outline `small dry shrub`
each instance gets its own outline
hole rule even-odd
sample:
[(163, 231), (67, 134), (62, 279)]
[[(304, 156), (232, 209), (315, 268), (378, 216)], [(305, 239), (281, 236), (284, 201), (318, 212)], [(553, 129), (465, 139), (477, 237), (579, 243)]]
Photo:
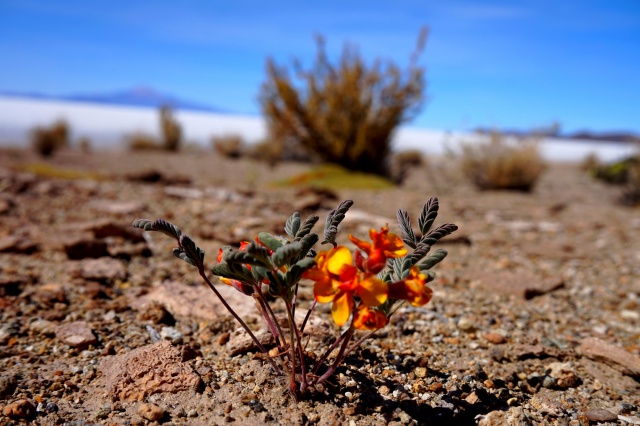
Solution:
[(85, 154), (89, 154), (92, 150), (91, 146), (91, 142), (89, 138), (87, 137), (83, 137), (78, 140), (78, 147), (81, 152)]
[(68, 146), (69, 136), (70, 132), (68, 124), (64, 120), (60, 120), (49, 127), (41, 127), (35, 128), (32, 132), (32, 146), (34, 150), (44, 157), (51, 157), (55, 152), (61, 148)]
[(640, 154), (628, 157), (619, 161), (608, 163), (602, 163), (595, 158), (590, 164), (585, 166), (593, 178), (611, 184), (615, 184), (622, 185), (626, 184), (630, 181), (632, 169), (640, 163)]
[(162, 136), (162, 146), (164, 150), (175, 152), (180, 149), (182, 138), (182, 130), (180, 125), (173, 116), (173, 109), (169, 106), (162, 106), (160, 109), (160, 124)]
[(135, 133), (135, 134), (128, 136), (126, 142), (129, 149), (133, 151), (144, 151), (161, 150), (162, 147), (158, 141), (152, 136), (142, 133)]
[(244, 155), (246, 149), (244, 141), (240, 135), (232, 134), (217, 136), (213, 136), (211, 140), (212, 145), (216, 153), (227, 158), (236, 159)]
[(405, 180), (408, 174), (411, 169), (421, 167), (425, 164), (422, 151), (414, 149), (410, 149), (408, 150), (400, 151), (393, 155), (391, 163), (391, 177), (394, 182), (401, 185)]
[(532, 141), (520, 140), (514, 143), (507, 142), (505, 136), (497, 132), (490, 134), (490, 140), (485, 143), (463, 144), (461, 155), (461, 169), (464, 175), (478, 188), (482, 190), (498, 189), (503, 190), (514, 190), (529, 192), (533, 189), (538, 179), (546, 167), (536, 144)]
[(628, 168), (627, 182), (618, 200), (619, 203), (629, 206), (636, 206), (640, 205), (640, 154), (634, 157), (636, 161), (631, 163)]
[(354, 49), (346, 45), (338, 64), (331, 64), (327, 56), (322, 38), (317, 39), (318, 51), (315, 62), (310, 70), (303, 70), (297, 62), (293, 67), (298, 83), (294, 82), (286, 68), (278, 66), (270, 58), (267, 63), (267, 78), (261, 89), (260, 102), (267, 121), (270, 139), (283, 145), (282, 152), (288, 152), (294, 147), (300, 147), (323, 161), (337, 164), (349, 169), (390, 177), (391, 136), (398, 125), (411, 119), (419, 110), (422, 104), (425, 84), (424, 69), (417, 65), (417, 59), (423, 49), (427, 31), (422, 31), (408, 68), (404, 71), (394, 64), (377, 61), (368, 66)]

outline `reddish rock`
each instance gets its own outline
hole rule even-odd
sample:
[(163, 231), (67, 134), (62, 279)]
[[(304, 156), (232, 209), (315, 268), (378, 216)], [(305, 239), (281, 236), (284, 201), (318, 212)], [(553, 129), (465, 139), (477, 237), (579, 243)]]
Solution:
[(469, 277), (471, 282), (477, 282), (479, 286), (489, 291), (509, 295), (514, 295), (527, 300), (537, 296), (551, 292), (564, 286), (564, 281), (560, 278), (545, 278), (531, 275), (523, 272), (503, 271), (492, 271), (483, 273), (475, 274)]
[(38, 245), (34, 242), (28, 237), (12, 236), (0, 237), (0, 253), (30, 254), (38, 250)]
[(608, 364), (615, 368), (620, 369), (623, 373), (636, 378), (640, 377), (640, 357), (637, 356), (605, 341), (597, 338), (590, 337), (583, 340), (577, 350), (584, 356), (591, 359)]
[(483, 338), (491, 343), (496, 344), (502, 344), (506, 342), (506, 338), (502, 334), (490, 332), (491, 333), (486, 333), (482, 336)]
[(618, 416), (615, 414), (605, 409), (589, 409), (583, 413), (589, 421), (596, 422), (610, 422), (618, 420)]
[[(147, 294), (131, 301), (131, 306), (139, 310), (146, 310), (146, 305), (154, 302), (163, 306), (174, 316), (194, 317), (213, 321), (230, 315), (213, 292), (203, 285), (191, 286), (178, 282), (171, 282), (167, 281), (157, 286)], [(256, 308), (254, 299), (239, 292), (230, 286), (217, 284), (216, 288), (238, 315), (242, 318), (259, 315)]]
[(35, 415), (35, 406), (28, 399), (24, 399), (9, 404), (4, 407), (3, 412), (4, 415), (11, 418), (29, 418)]
[[(233, 356), (254, 350), (258, 351), (258, 347), (250, 336), (246, 332), (243, 328), (237, 328), (230, 336), (227, 345), (230, 355)], [(253, 332), (258, 341), (266, 348), (270, 347), (275, 345), (275, 340), (270, 331), (261, 331), (257, 332)]]
[(103, 257), (96, 259), (88, 259), (81, 261), (77, 270), (76, 271), (76, 275), (87, 280), (93, 280), (105, 283), (112, 283), (118, 280), (124, 280), (127, 276), (127, 271), (120, 260)]
[(143, 418), (150, 421), (158, 421), (162, 419), (165, 415), (165, 411), (160, 407), (154, 404), (150, 403), (146, 403), (141, 405), (137, 413)]
[(61, 324), (55, 327), (55, 334), (58, 340), (69, 346), (79, 348), (83, 348), (97, 343), (97, 340), (90, 327), (85, 321), (78, 321), (74, 322)]
[(174, 393), (187, 390), (197, 390), (201, 384), (200, 378), (185, 361), (185, 355), (180, 349), (173, 347), (169, 341), (161, 341), (155, 344), (142, 347), (125, 354), (105, 358), (100, 364), (99, 371), (104, 375), (106, 389), (113, 400), (142, 400), (149, 395), (157, 393)]

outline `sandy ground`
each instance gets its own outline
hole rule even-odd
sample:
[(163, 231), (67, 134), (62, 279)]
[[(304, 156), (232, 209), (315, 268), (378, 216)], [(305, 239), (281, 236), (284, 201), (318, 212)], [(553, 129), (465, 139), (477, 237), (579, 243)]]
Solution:
[[(247, 160), (224, 160), (211, 153), (63, 153), (44, 163), (27, 151), (2, 151), (0, 163), (0, 424), (320, 424), (324, 425), (443, 424), (640, 424), (640, 210), (615, 205), (616, 189), (593, 181), (575, 165), (551, 164), (533, 193), (478, 192), (459, 176), (451, 159), (431, 160), (427, 166), (411, 172), (404, 186), (386, 190), (337, 190), (329, 194), (271, 185), (275, 181), (307, 169), (305, 164), (283, 164), (274, 168)], [(441, 209), (436, 223), (454, 222), (460, 229), (439, 244), (450, 254), (436, 269), (433, 300), (425, 307), (400, 309), (390, 324), (351, 355), (332, 383), (297, 404), (286, 391), (283, 380), (273, 376), (264, 360), (253, 349), (243, 349), (236, 325), (190, 267), (171, 256), (172, 241), (161, 236), (136, 232), (129, 224), (137, 217), (164, 218), (181, 227), (206, 250), (210, 266), (220, 246), (250, 239), (260, 230), (281, 234), (284, 221), (295, 210), (324, 217), (342, 198), (356, 201), (343, 225), (342, 242), (350, 232), (365, 238), (368, 230), (388, 223), (397, 231), (395, 212), (404, 207), (416, 221), (423, 203), (431, 196), (439, 197)], [(320, 306), (308, 349), (317, 352), (341, 332), (329, 321), (328, 306)], [(257, 332), (262, 327), (247, 300), (219, 285)], [(309, 304), (311, 288), (302, 288), (300, 297)], [(66, 178), (51, 177), (52, 171), (66, 170)]]

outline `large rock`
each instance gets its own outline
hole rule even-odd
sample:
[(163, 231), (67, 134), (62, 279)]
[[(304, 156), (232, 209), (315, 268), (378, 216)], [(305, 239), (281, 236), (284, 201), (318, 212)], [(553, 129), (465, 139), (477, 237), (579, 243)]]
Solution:
[(118, 280), (122, 280), (126, 279), (127, 275), (126, 269), (121, 261), (115, 259), (104, 257), (96, 259), (86, 259), (80, 262), (75, 271), (75, 275), (86, 280), (92, 280), (107, 283), (112, 283)]
[(83, 348), (97, 343), (97, 340), (90, 326), (85, 321), (76, 321), (74, 322), (61, 324), (55, 327), (55, 334), (58, 340), (69, 346), (79, 348)]
[(99, 369), (105, 378), (105, 385), (108, 393), (113, 400), (140, 401), (152, 394), (159, 393), (173, 393), (190, 390), (197, 390), (201, 384), (201, 379), (186, 362), (183, 352), (168, 341), (161, 341), (155, 344), (142, 347), (122, 355), (106, 357), (101, 363)]

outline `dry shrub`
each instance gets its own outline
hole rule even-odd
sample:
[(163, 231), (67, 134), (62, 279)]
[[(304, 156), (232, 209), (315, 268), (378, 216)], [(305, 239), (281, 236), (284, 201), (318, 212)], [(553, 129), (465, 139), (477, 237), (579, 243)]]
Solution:
[(78, 147), (81, 152), (85, 154), (89, 154), (92, 150), (91, 146), (91, 142), (89, 138), (87, 137), (83, 137), (78, 140)]
[(420, 150), (412, 149), (398, 152), (392, 156), (391, 177), (395, 183), (400, 184), (404, 182), (410, 170), (416, 168), (424, 166), (424, 161), (423, 154)]
[(482, 190), (498, 189), (503, 190), (516, 190), (530, 193), (546, 166), (534, 141), (520, 140), (515, 143), (509, 143), (505, 140), (505, 136), (497, 132), (493, 132), (490, 136), (490, 140), (486, 143), (463, 144), (461, 156), (461, 168), (464, 175), (478, 188)]
[(267, 62), (267, 78), (261, 89), (260, 102), (267, 121), (271, 140), (276, 141), (282, 145), (282, 152), (288, 152), (300, 146), (310, 154), (324, 161), (338, 164), (349, 169), (389, 176), (390, 170), (391, 136), (397, 126), (413, 117), (422, 105), (425, 84), (424, 69), (416, 64), (424, 45), (427, 32), (423, 30), (407, 70), (403, 71), (393, 63), (382, 64), (379, 60), (368, 66), (353, 47), (345, 46), (338, 64), (331, 64), (326, 54), (322, 38), (317, 38), (318, 51), (315, 62), (310, 70), (305, 71), (296, 63), (293, 68), (299, 84), (295, 84), (286, 68), (278, 66), (270, 58)]
[(229, 135), (213, 136), (211, 140), (214, 151), (223, 157), (235, 159), (240, 158), (245, 152), (246, 147), (243, 139), (240, 135), (230, 134)]
[(156, 139), (152, 136), (142, 133), (136, 133), (127, 137), (127, 145), (130, 150), (135, 151), (143, 151), (160, 150), (163, 148)]
[(631, 176), (632, 169), (640, 163), (640, 154), (628, 157), (619, 161), (608, 163), (602, 163), (595, 158), (589, 164), (584, 166), (593, 178), (611, 184), (623, 185), (629, 183)]
[(179, 150), (182, 138), (182, 130), (180, 125), (173, 116), (173, 109), (169, 106), (162, 106), (160, 109), (160, 122), (162, 138), (162, 145), (164, 150), (175, 152)]
[(621, 194), (618, 199), (618, 202), (624, 205), (631, 206), (636, 206), (640, 205), (640, 153), (636, 157), (632, 157), (636, 160), (630, 164), (628, 168), (627, 182)]
[(60, 120), (49, 127), (41, 127), (35, 128), (32, 132), (32, 146), (34, 150), (44, 157), (51, 157), (55, 152), (61, 148), (68, 146), (69, 136), (70, 132), (68, 124), (64, 120)]

